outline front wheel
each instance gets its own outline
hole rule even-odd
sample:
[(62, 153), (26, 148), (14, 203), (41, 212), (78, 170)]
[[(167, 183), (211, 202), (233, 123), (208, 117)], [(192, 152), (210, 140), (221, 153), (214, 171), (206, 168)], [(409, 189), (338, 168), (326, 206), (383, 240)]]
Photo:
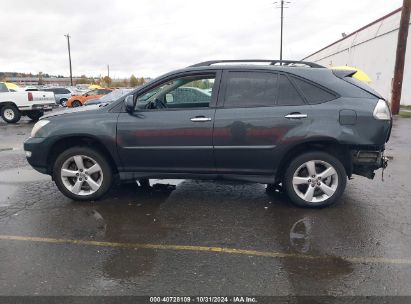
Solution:
[(329, 154), (322, 152), (309, 152), (298, 156), (292, 160), (285, 173), (284, 180), (286, 191), (289, 197), (294, 204), (304, 207), (317, 208), (328, 206), (336, 202), (341, 196), (346, 186), (346, 182), (347, 178), (344, 166), (337, 158)]
[(54, 164), (53, 171), (53, 178), (60, 191), (66, 196), (74, 200), (95, 200), (101, 197), (110, 189), (112, 182), (112, 169), (104, 156), (97, 152), (86, 147), (74, 147), (65, 151), (58, 156)]

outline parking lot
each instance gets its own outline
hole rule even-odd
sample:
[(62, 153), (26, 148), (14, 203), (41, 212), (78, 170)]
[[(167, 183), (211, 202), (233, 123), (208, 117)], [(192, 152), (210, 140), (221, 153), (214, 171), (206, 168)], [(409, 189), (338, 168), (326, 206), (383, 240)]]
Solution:
[(0, 123), (0, 274), (0, 291), (1, 295), (219, 295), (411, 295), (411, 133), (411, 119), (396, 119), (386, 154), (393, 157), (381, 181), (381, 170), (373, 181), (358, 176), (349, 182), (341, 201), (332, 207), (319, 210), (311, 210), (293, 207), (282, 193), (267, 194), (264, 185), (256, 184), (186, 180), (151, 180), (152, 190), (143, 190), (135, 184), (115, 186), (104, 200), (96, 202), (74, 202), (63, 196), (48, 176), (36, 172), (27, 164), (22, 147), (23, 140), (28, 137), (33, 124), (25, 119), (16, 125)]

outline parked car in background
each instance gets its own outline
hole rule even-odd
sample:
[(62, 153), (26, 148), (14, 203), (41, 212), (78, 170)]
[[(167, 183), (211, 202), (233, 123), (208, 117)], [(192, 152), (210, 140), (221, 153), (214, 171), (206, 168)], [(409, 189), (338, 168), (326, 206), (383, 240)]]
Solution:
[(36, 91), (10, 91), (4, 83), (0, 82), (0, 113), (3, 120), (8, 123), (15, 123), (19, 121), (22, 116), (28, 116), (32, 120), (36, 121), (43, 115), (45, 111), (50, 111), (55, 105), (54, 92)]
[[(24, 144), (28, 162), (38, 171), (51, 175), (60, 191), (73, 200), (95, 200), (108, 192), (114, 180), (142, 180), (145, 184), (149, 178), (164, 178), (227, 179), (269, 184), (268, 190), (281, 186), (295, 205), (316, 208), (328, 206), (338, 201), (344, 191), (348, 178), (355, 174), (373, 179), (375, 170), (386, 167), (385, 144), (389, 139), (392, 126), (392, 118), (387, 101), (366, 84), (352, 77), (353, 71), (331, 70), (314, 63), (297, 61), (257, 60), (268, 65), (252, 65), (256, 60), (203, 62), (162, 76), (104, 107), (91, 106), (78, 109), (73, 113), (52, 113), (44, 117), (34, 127), (30, 137)], [(211, 95), (195, 94), (201, 88), (212, 87)], [(187, 92), (186, 88), (192, 88), (188, 95), (179, 95), (179, 91)]]
[(54, 93), (56, 104), (66, 107), (68, 99), (72, 97), (72, 95), (76, 95), (77, 93), (71, 89), (62, 87), (53, 87), (51, 88), (47, 88), (43, 89), (43, 91), (52, 92)]
[(113, 91), (113, 90), (108, 88), (105, 88), (101, 89), (97, 89), (89, 91), (81, 95), (78, 95), (72, 96), (68, 99), (66, 103), (67, 107), (78, 107), (83, 105), (87, 100), (99, 98)]
[(133, 90), (134, 89), (117, 89), (115, 90), (114, 90), (108, 94), (101, 97), (100, 98), (92, 99), (87, 100), (84, 104), (86, 106), (99, 104), (106, 103), (110, 103), (120, 98)]

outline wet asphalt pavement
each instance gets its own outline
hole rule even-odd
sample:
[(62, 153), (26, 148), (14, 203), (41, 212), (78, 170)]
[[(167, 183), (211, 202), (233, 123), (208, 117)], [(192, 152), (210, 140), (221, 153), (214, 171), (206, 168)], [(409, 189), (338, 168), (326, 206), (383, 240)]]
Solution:
[[(0, 121), (0, 295), (273, 295), (411, 295), (411, 119), (397, 119), (386, 154), (393, 157), (384, 175), (385, 181), (381, 182), (381, 170), (373, 181), (358, 176), (349, 181), (344, 195), (338, 204), (322, 210), (310, 210), (293, 207), (281, 193), (267, 195), (264, 185), (205, 181), (152, 181), (154, 188), (148, 191), (133, 184), (116, 186), (104, 200), (97, 202), (74, 202), (60, 194), (50, 177), (37, 173), (28, 166), (22, 148), (22, 141), (29, 136), (32, 124), (23, 120), (17, 125), (8, 125)], [(176, 188), (164, 186), (169, 183), (175, 184)], [(73, 243), (79, 239), (84, 243)]]

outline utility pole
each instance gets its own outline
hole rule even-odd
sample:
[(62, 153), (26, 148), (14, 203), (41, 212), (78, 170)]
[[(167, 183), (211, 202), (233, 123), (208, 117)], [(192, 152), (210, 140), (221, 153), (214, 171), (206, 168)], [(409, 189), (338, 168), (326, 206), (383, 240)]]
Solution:
[[(288, 8), (289, 7), (284, 7), (284, 4), (288, 4), (291, 2), (282, 0), (280, 2), (280, 7), (276, 7), (281, 9), (281, 17), (280, 42), (280, 65), (282, 65), (282, 57), (283, 50), (282, 52), (283, 46), (283, 26), (284, 12), (283, 14), (284, 8)], [(274, 4), (277, 4), (279, 2), (274, 2)]]
[(71, 86), (73, 86), (72, 71), (71, 55), (70, 44), (70, 35), (68, 34), (63, 36), (67, 37), (68, 49), (69, 59), (70, 75), (70, 80)]
[(401, 15), (398, 37), (395, 66), (394, 73), (394, 78), (392, 88), (391, 104), (391, 108), (392, 114), (399, 114), (401, 96), (405, 58), (407, 42), (409, 24), (410, 20), (411, 4), (411, 0), (404, 0)]
[(107, 74), (109, 78), (110, 76), (110, 71), (109, 64), (107, 64)]

